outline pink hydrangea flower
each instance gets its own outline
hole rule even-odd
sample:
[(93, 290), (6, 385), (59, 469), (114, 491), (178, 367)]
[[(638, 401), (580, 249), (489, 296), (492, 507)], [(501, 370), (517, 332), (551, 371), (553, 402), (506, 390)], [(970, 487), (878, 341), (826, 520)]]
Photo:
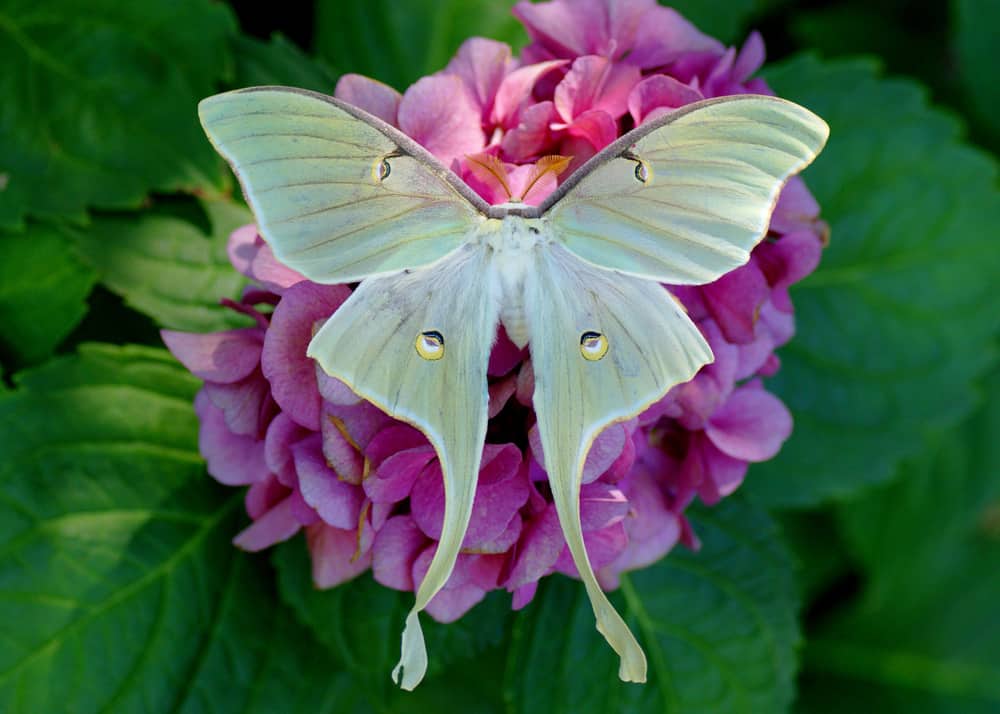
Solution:
[[(163, 340), (178, 359), (205, 383), (194, 404), (201, 422), (199, 444), (210, 474), (225, 485), (246, 486), (246, 510), (252, 522), (233, 541), (246, 550), (259, 551), (305, 530), (316, 586), (329, 588), (368, 570), (384, 586), (411, 592), (420, 583), (435, 552), (443, 518), (444, 494), (436, 453), (419, 430), (393, 420), (326, 375), (304, 356), (311, 336), (351, 293), (347, 286), (316, 285), (279, 263), (251, 225), (233, 232), (228, 251), (233, 266), (252, 281), (239, 302), (226, 305), (253, 318), (256, 326), (202, 336), (164, 331)], [(334, 94), (394, 125), (425, 146), (491, 204), (516, 196), (536, 205), (581, 163), (633, 127), (693, 101), (733, 93), (772, 93), (762, 80), (750, 77), (764, 61), (763, 40), (754, 33), (739, 50), (725, 47), (655, 0), (555, 0), (514, 6), (533, 40), (517, 59), (506, 45), (477, 37), (466, 42), (443, 72), (419, 80), (402, 94), (365, 76), (344, 75)], [(653, 564), (679, 542), (697, 548), (697, 538), (683, 512), (695, 497), (712, 505), (739, 487), (750, 463), (772, 458), (792, 430), (791, 415), (760, 380), (781, 368), (774, 351), (794, 335), (794, 317), (787, 287), (815, 269), (827, 234), (817, 206), (801, 179), (788, 183), (774, 211), (769, 232), (746, 265), (703, 287), (672, 287), (712, 347), (716, 360), (634, 420), (610, 427), (596, 440), (585, 466), (580, 506), (586, 546), (602, 585), (614, 589), (622, 572)], [(440, 622), (454, 621), (495, 588), (510, 591), (515, 610), (530, 603), (540, 579), (556, 571), (576, 576), (546, 483), (544, 460), (531, 409), (533, 378), (529, 353), (514, 346), (501, 329), (489, 363), (490, 423), (471, 522), (454, 573), (426, 610)]]

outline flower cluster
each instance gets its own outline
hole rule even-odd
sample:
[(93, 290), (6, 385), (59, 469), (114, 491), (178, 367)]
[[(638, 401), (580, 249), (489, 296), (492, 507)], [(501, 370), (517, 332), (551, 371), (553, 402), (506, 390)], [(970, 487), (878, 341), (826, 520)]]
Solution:
[[(232, 234), (228, 251), (233, 266), (253, 281), (240, 300), (227, 305), (253, 318), (255, 327), (203, 335), (163, 332), (167, 346), (205, 385), (196, 400), (201, 448), (211, 475), (226, 485), (247, 486), (246, 509), (253, 522), (234, 541), (246, 550), (262, 550), (305, 529), (316, 586), (330, 588), (370, 568), (379, 583), (401, 590), (414, 590), (428, 568), (441, 532), (445, 492), (435, 452), (421, 432), (392, 419), (325, 374), (304, 355), (314, 330), (351, 294), (347, 286), (316, 285), (277, 262), (252, 225)], [(514, 6), (533, 40), (518, 59), (505, 44), (478, 38), (467, 41), (444, 71), (416, 82), (403, 94), (361, 75), (345, 75), (335, 94), (394, 125), (426, 147), (490, 203), (502, 203), (514, 196), (536, 205), (572, 170), (629, 129), (699, 99), (737, 93), (771, 93), (764, 81), (749, 78), (765, 59), (762, 40), (754, 33), (738, 52), (704, 35), (675, 12), (650, 0), (555, 0)], [(790, 413), (759, 381), (780, 368), (774, 350), (792, 337), (795, 322), (787, 287), (815, 269), (826, 236), (816, 205), (802, 181), (793, 178), (780, 197), (768, 233), (747, 264), (707, 286), (670, 288), (710, 343), (716, 360), (634, 420), (609, 427), (596, 441), (586, 463), (580, 506), (587, 549), (602, 585), (613, 589), (620, 573), (656, 562), (678, 542), (698, 546), (683, 511), (696, 495), (710, 505), (738, 488), (750, 463), (771, 458), (792, 430)], [(514, 347), (501, 330), (489, 363), (490, 423), (470, 525), (452, 577), (426, 608), (439, 622), (457, 619), (492, 589), (506, 588), (518, 609), (531, 601), (539, 580), (553, 571), (576, 575), (549, 492), (531, 405), (533, 379), (529, 354)]]

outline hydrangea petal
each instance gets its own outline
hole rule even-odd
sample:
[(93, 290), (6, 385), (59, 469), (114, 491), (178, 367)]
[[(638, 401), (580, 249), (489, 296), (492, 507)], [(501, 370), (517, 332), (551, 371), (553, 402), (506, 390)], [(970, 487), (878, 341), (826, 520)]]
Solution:
[(195, 401), (195, 410), (199, 418), (199, 451), (206, 460), (208, 473), (221, 483), (232, 486), (252, 484), (266, 479), (270, 473), (265, 457), (264, 442), (245, 435), (235, 434), (227, 427), (222, 410), (214, 406), (203, 389), (197, 395)]
[(756, 462), (772, 458), (791, 433), (792, 417), (787, 408), (777, 397), (764, 390), (759, 380), (755, 380), (734, 391), (722, 407), (713, 414), (705, 429), (710, 439), (721, 451), (730, 456), (747, 461)]
[(381, 119), (390, 125), (397, 126), (397, 116), (402, 97), (395, 89), (383, 83), (361, 75), (348, 73), (340, 76), (333, 95)]
[(347, 529), (356, 528), (360, 514), (364, 493), (360, 488), (340, 480), (335, 472), (327, 465), (322, 452), (322, 439), (318, 433), (300, 441), (292, 447), (300, 492), (306, 503), (313, 508), (326, 523), (336, 528)]
[(417, 557), (429, 541), (410, 516), (402, 515), (389, 518), (376, 535), (373, 547), (372, 569), (374, 579), (384, 586), (404, 591), (414, 591), (413, 565)]
[(262, 550), (292, 537), (301, 528), (301, 524), (294, 514), (293, 507), (294, 494), (287, 497), (258, 518), (248, 527), (239, 533), (232, 541), (234, 545), (246, 551), (255, 552)]
[(274, 399), (287, 414), (303, 427), (315, 431), (320, 429), (321, 399), (315, 379), (315, 364), (306, 355), (306, 349), (313, 335), (313, 328), (316, 323), (327, 318), (349, 297), (350, 291), (344, 286), (327, 286), (302, 281), (288, 289), (275, 309), (265, 338), (261, 359), (263, 374), (270, 383)]
[(306, 528), (306, 536), (312, 562), (312, 579), (317, 588), (330, 588), (352, 579), (366, 570), (371, 566), (372, 558), (371, 550), (360, 553), (358, 530), (348, 530), (335, 528), (321, 522)]
[(249, 376), (259, 365), (264, 338), (264, 331), (256, 327), (203, 334), (185, 333), (168, 330), (161, 330), (161, 336), (168, 349), (194, 375), (206, 381), (226, 384), (237, 382)]
[(493, 113), (495, 98), (499, 98), (499, 91), (501, 84), (512, 68), (514, 63), (510, 48), (507, 44), (480, 37), (474, 37), (463, 42), (456, 54), (446, 67), (444, 73), (460, 77), (465, 83), (481, 111), (481, 123), (488, 124)]
[(481, 151), (486, 143), (480, 121), (480, 110), (460, 77), (451, 75), (438, 75), (420, 79), (406, 91), (399, 106), (398, 117), (400, 129), (424, 146), (444, 164), (449, 167), (453, 160)]

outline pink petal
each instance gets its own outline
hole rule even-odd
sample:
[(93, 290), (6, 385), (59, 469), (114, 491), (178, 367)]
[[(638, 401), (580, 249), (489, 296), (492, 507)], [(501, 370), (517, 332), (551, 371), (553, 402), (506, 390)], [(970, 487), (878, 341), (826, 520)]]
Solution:
[(702, 292), (707, 308), (729, 342), (738, 344), (751, 342), (754, 338), (754, 328), (760, 308), (770, 295), (770, 290), (763, 273), (755, 263), (751, 262), (724, 275), (714, 282), (702, 287)]
[(522, 105), (532, 99), (532, 92), (539, 79), (553, 70), (568, 65), (568, 60), (554, 60), (532, 64), (516, 69), (505, 77), (499, 86), (494, 102), (491, 123), (497, 126), (510, 127), (511, 123), (520, 116)]
[(513, 567), (504, 584), (509, 589), (514, 589), (536, 581), (551, 571), (566, 544), (554, 505), (549, 503), (547, 508), (537, 517), (527, 522), (523, 528)]
[(413, 567), (417, 557), (429, 541), (408, 515), (391, 517), (376, 534), (373, 549), (372, 569), (374, 579), (384, 586), (404, 591), (414, 591)]
[(594, 531), (609, 527), (623, 520), (628, 512), (629, 505), (624, 494), (617, 487), (599, 482), (585, 485), (581, 488), (580, 501), (581, 525), (584, 532)]
[(360, 485), (364, 474), (364, 458), (357, 446), (348, 436), (344, 423), (337, 419), (328, 417), (323, 419), (321, 432), (323, 443), (322, 449), (324, 457), (329, 466), (335, 471), (340, 480), (353, 484)]
[(595, 56), (584, 56), (576, 59), (573, 63), (570, 70), (556, 88), (554, 98), (556, 110), (565, 122), (569, 123), (586, 112), (593, 110), (599, 110), (609, 115), (611, 119), (617, 119), (626, 112), (629, 94), (634, 86), (641, 78), (639, 68), (630, 65), (615, 64), (603, 57)]
[(161, 330), (161, 336), (168, 349), (184, 366), (196, 376), (207, 381), (222, 383), (235, 383), (247, 377), (259, 366), (265, 331), (257, 327), (252, 327), (213, 333), (201, 334), (177, 332), (169, 330)]
[(330, 526), (343, 529), (357, 529), (364, 493), (361, 488), (340, 480), (335, 472), (325, 462), (322, 452), (322, 440), (319, 434), (315, 434), (295, 444), (293, 451), (300, 492), (303, 498), (319, 515)]
[[(447, 623), (455, 621), (485, 597), (486, 592), (496, 588), (498, 577), (504, 561), (504, 556), (488, 555), (460, 554), (457, 559), (454, 570), (445, 585), (432, 599), (425, 610), (438, 622)], [(416, 560), (413, 567), (414, 582), (421, 582), (424, 577), (436, 550), (436, 544), (425, 549)]]
[(369, 568), (372, 560), (371, 552), (359, 553), (359, 543), (357, 530), (341, 530), (322, 523), (318, 523), (306, 529), (306, 537), (312, 560), (312, 579), (317, 588), (325, 589), (330, 588), (352, 579)]
[(245, 508), (251, 519), (256, 520), (273, 507), (290, 495), (291, 491), (279, 482), (273, 474), (268, 474), (267, 478), (250, 485), (246, 492), (245, 499)]
[(699, 496), (706, 505), (715, 505), (722, 498), (731, 494), (742, 482), (748, 469), (748, 463), (744, 460), (731, 457), (716, 448), (711, 442), (707, 442), (702, 453), (705, 469), (705, 475), (698, 489)]
[(692, 380), (672, 389), (668, 396), (673, 398), (682, 411), (677, 421), (688, 430), (699, 430), (731, 392), (734, 387), (736, 372), (739, 366), (739, 350), (737, 346), (726, 341), (719, 328), (712, 320), (704, 320), (698, 324), (713, 352), (715, 360), (701, 369)]
[(724, 46), (716, 40), (698, 31), (696, 27), (671, 8), (663, 7), (655, 7), (642, 15), (636, 34), (632, 51), (624, 60), (644, 69), (671, 64), (684, 55), (699, 53), (718, 55), (724, 51)]
[(363, 450), (368, 447), (374, 436), (389, 425), (396, 423), (393, 419), (369, 402), (362, 401), (354, 404), (338, 404), (324, 401), (322, 419), (344, 430), (345, 436), (349, 438)]
[[(611, 143), (617, 138), (618, 132), (617, 124), (611, 116), (602, 110), (592, 110), (579, 115), (567, 129), (570, 136), (585, 140), (593, 147), (594, 153)], [(574, 170), (587, 159), (581, 156), (581, 151), (568, 152), (575, 159), (571, 164), (570, 170)]]
[[(628, 542), (626, 531), (623, 523), (619, 522), (603, 529), (591, 531), (584, 533), (584, 542), (591, 565), (596, 570), (600, 569), (612, 562), (623, 552)], [(555, 570), (570, 576), (578, 578), (578, 573), (567, 546), (562, 551), (555, 565)]]
[(670, 509), (661, 487), (648, 466), (641, 462), (636, 464), (623, 484), (630, 509), (630, 517), (624, 521), (629, 543), (618, 557), (601, 572), (601, 582), (617, 587), (617, 577), (620, 573), (645, 567), (656, 562), (668, 553), (680, 538), (680, 521)]
[(292, 451), (292, 446), (311, 432), (304, 429), (283, 413), (279, 413), (268, 427), (264, 443), (266, 460), (268, 467), (282, 484), (290, 488), (294, 488), (298, 485), (298, 481)]
[(321, 396), (325, 401), (340, 405), (355, 405), (362, 401), (361, 397), (351, 390), (349, 386), (340, 380), (325, 373), (317, 362), (316, 367), (316, 376), (318, 388)]
[(511, 608), (515, 611), (521, 610), (529, 604), (533, 599), (537, 591), (538, 580), (536, 580), (513, 590), (513, 594)]
[(724, 453), (735, 458), (752, 462), (764, 461), (773, 457), (791, 433), (792, 419), (790, 412), (779, 399), (767, 391), (755, 380), (735, 390), (726, 402), (711, 418), (706, 427), (706, 433), (713, 443)]
[(344, 74), (338, 80), (334, 94), (337, 98), (345, 101), (381, 119), (390, 125), (397, 126), (397, 114), (402, 97), (396, 90), (380, 82), (358, 74)]
[(512, 374), (499, 381), (490, 384), (488, 390), (489, 395), (488, 414), (488, 418), (492, 419), (500, 413), (510, 399), (515, 394), (517, 381), (516, 376)]
[(396, 453), (410, 449), (424, 449), (433, 455), (433, 448), (421, 432), (407, 424), (390, 421), (387, 425), (376, 433), (370, 440), (365, 449), (365, 455), (369, 460), (373, 468), (377, 470), (387, 458)]
[(766, 53), (763, 39), (759, 32), (753, 31), (749, 35), (741, 48), (732, 68), (732, 79), (736, 82), (743, 83), (764, 64)]
[(305, 279), (302, 275), (278, 262), (270, 248), (259, 235), (255, 224), (250, 224), (237, 229), (230, 234), (227, 245), (227, 251), (230, 262), (238, 271), (262, 285), (268, 290), (280, 295), (288, 287)]
[(802, 229), (812, 229), (819, 214), (819, 206), (800, 176), (795, 176), (788, 181), (780, 194), (771, 219), (770, 230), (779, 233), (788, 233)]
[(699, 100), (703, 98), (700, 92), (667, 75), (653, 75), (639, 82), (632, 87), (627, 100), (628, 110), (637, 126), (647, 120), (657, 118), (662, 115), (663, 111), (651, 113), (658, 109), (674, 109)]
[[(484, 449), (470, 522), (461, 546), (466, 550), (477, 550), (482, 546), (499, 538), (504, 532), (519, 509), (527, 502), (529, 495), (526, 471), (521, 469), (522, 455), (516, 446), (487, 444)], [(411, 513), (414, 520), (424, 533), (435, 540), (440, 538), (444, 515), (445, 496), (440, 466), (436, 463), (421, 473), (410, 494)]]
[(223, 384), (212, 382), (205, 382), (204, 390), (216, 407), (222, 410), (228, 428), (235, 433), (250, 436), (256, 439), (261, 438), (276, 410), (276, 405), (270, 396), (269, 385), (258, 371), (247, 378), (235, 383)]
[(304, 427), (317, 432), (320, 428), (321, 400), (316, 383), (314, 362), (305, 355), (316, 323), (329, 317), (351, 293), (345, 286), (318, 285), (310, 282), (301, 282), (288, 289), (275, 309), (265, 338), (261, 361), (263, 373), (271, 385), (272, 395), (283, 411)]
[(399, 107), (398, 117), (400, 129), (424, 146), (444, 164), (449, 167), (453, 160), (481, 151), (485, 145), (485, 137), (481, 125), (480, 110), (460, 77), (448, 75), (438, 75), (420, 79), (405, 92)]
[[(436, 462), (436, 454), (431, 447), (418, 447), (397, 452), (387, 457), (370, 477), (364, 480), (363, 484), (365, 492), (374, 503), (396, 503), (410, 496), (415, 484), (422, 473), (428, 473), (440, 480), (440, 468)], [(435, 466), (427, 468), (433, 461)]]
[(543, 154), (550, 146), (552, 138), (551, 124), (559, 118), (554, 103), (550, 101), (543, 101), (525, 108), (520, 114), (519, 122), (516, 128), (506, 133), (501, 142), (501, 146), (504, 158), (511, 161), (527, 161)]
[(510, 47), (503, 43), (480, 37), (474, 37), (463, 42), (456, 54), (444, 70), (445, 74), (456, 75), (464, 81), (481, 110), (481, 123), (488, 124), (492, 115), (494, 99), (498, 94), (501, 83), (512, 67), (513, 63)]
[(270, 473), (265, 457), (264, 442), (248, 436), (235, 434), (227, 428), (222, 411), (213, 405), (203, 389), (197, 395), (195, 401), (195, 410), (199, 418), (199, 451), (206, 460), (208, 473), (221, 483), (232, 486), (252, 484), (266, 479)]
[(651, 0), (556, 0), (542, 3), (517, 2), (512, 11), (524, 24), (530, 36), (554, 55), (561, 57), (592, 54), (615, 57), (628, 52), (634, 45), (637, 32), (649, 9), (656, 4)]
[(293, 497), (291, 494), (260, 517), (251, 525), (239, 533), (232, 541), (234, 545), (246, 551), (255, 552), (262, 550), (291, 537), (301, 528), (300, 522), (296, 519), (292, 505)]

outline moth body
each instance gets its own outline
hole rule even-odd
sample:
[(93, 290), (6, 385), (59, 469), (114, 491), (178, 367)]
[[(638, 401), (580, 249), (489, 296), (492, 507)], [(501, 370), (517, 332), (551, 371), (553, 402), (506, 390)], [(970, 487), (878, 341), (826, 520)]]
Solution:
[(500, 290), (500, 319), (511, 341), (522, 349), (529, 341), (530, 337), (525, 308), (525, 278), (532, 265), (535, 252), (548, 241), (548, 235), (541, 219), (526, 218), (515, 215), (508, 215), (501, 219), (490, 219), (486, 225), (489, 232), (488, 244), (492, 251), (491, 264), (499, 280)]

